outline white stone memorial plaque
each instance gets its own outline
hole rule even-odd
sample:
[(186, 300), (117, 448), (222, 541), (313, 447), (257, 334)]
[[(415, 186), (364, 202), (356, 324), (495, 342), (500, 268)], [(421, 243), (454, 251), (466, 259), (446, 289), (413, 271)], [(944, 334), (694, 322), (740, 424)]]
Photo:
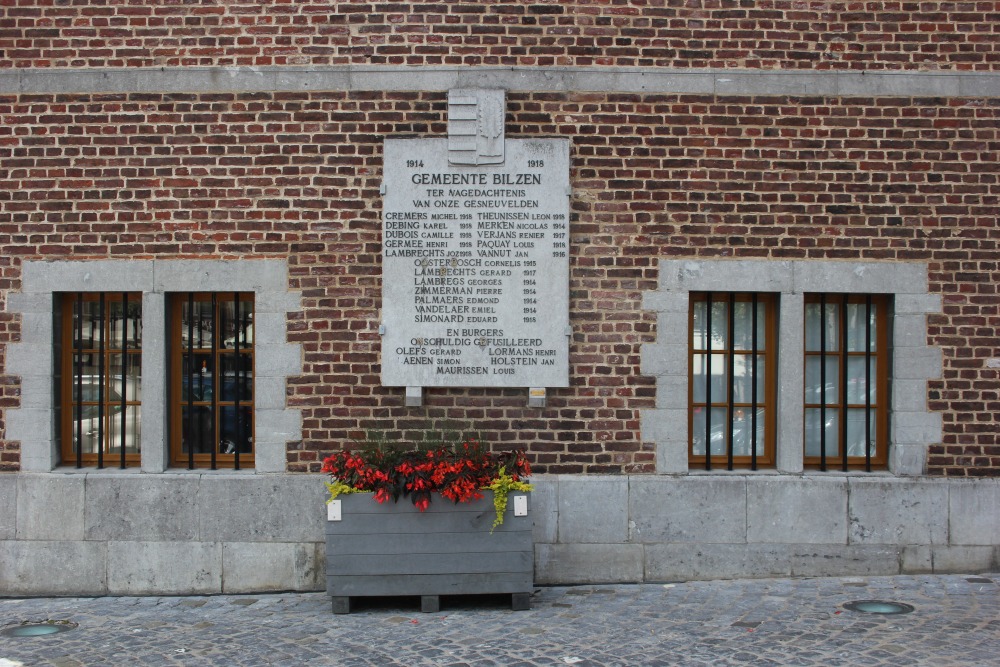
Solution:
[(384, 149), (382, 384), (387, 386), (568, 387), (569, 305), (568, 301), (569, 189), (569, 141), (564, 139), (506, 139), (504, 163), (485, 166), (449, 165), (447, 138), (434, 139), (386, 139)]

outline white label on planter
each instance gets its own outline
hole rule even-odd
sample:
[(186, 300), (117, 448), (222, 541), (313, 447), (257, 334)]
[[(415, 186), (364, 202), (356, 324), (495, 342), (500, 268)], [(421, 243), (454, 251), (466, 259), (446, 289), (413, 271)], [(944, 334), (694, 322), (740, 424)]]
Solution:
[(341, 501), (338, 499), (334, 499), (327, 504), (328, 521), (341, 521)]
[(514, 516), (527, 516), (528, 511), (527, 504), (527, 497), (522, 495), (517, 495), (513, 497), (514, 503)]

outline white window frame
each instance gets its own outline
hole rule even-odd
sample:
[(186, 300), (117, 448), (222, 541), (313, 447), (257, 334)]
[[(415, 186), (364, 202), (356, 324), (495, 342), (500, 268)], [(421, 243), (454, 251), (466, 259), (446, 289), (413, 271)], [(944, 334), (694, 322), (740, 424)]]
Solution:
[(22, 290), (8, 296), (10, 312), (22, 314), (22, 341), (8, 346), (7, 373), (21, 376), (21, 406), (7, 411), (6, 438), (21, 442), (21, 471), (28, 472), (72, 471), (70, 462), (60, 462), (55, 411), (54, 293), (61, 292), (142, 292), (143, 340), (141, 471), (154, 474), (169, 470), (169, 444), (167, 440), (167, 367), (166, 294), (170, 292), (253, 291), (255, 300), (255, 466), (246, 472), (269, 473), (286, 471), (287, 443), (302, 438), (301, 411), (285, 407), (286, 377), (302, 373), (300, 345), (287, 343), (287, 313), (300, 309), (300, 294), (288, 290), (286, 261), (280, 260), (101, 260), (97, 261), (25, 261), (22, 267)]
[(942, 351), (927, 344), (926, 314), (941, 311), (941, 295), (929, 294), (928, 264), (916, 262), (851, 262), (811, 260), (661, 260), (659, 288), (644, 296), (643, 308), (657, 312), (657, 342), (642, 346), (641, 372), (657, 377), (656, 408), (642, 412), (642, 438), (656, 443), (658, 474), (698, 473), (688, 462), (688, 313), (690, 292), (770, 292), (778, 294), (778, 352), (776, 469), (780, 473), (804, 472), (804, 351), (803, 330), (805, 293), (892, 294), (891, 323), (889, 472), (898, 475), (921, 475), (925, 470), (928, 447), (942, 440), (942, 415), (929, 410), (927, 402), (927, 380), (941, 377)]

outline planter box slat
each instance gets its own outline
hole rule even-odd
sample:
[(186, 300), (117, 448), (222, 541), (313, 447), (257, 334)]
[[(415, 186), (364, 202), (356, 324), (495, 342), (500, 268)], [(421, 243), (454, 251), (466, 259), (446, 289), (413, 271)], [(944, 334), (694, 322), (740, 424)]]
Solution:
[[(464, 532), (472, 531), (489, 533), (495, 517), (495, 511), (491, 500), (487, 508), (483, 507), (483, 501), (476, 501), (479, 511), (468, 511), (461, 503), (457, 506), (463, 508), (454, 512), (420, 512), (411, 506), (410, 512), (388, 511), (384, 513), (359, 513), (353, 511), (353, 505), (365, 501), (378, 507), (389, 507), (396, 509), (393, 505), (380, 506), (368, 497), (358, 497), (352, 499), (350, 514), (346, 509), (348, 505), (342, 504), (342, 520), (338, 522), (327, 522), (338, 526), (328, 526), (328, 531), (333, 530), (338, 535), (388, 534)], [(508, 510), (503, 524), (496, 529), (493, 533), (514, 532), (521, 530), (531, 530), (531, 520), (527, 517), (514, 517), (512, 512)]]
[(327, 593), (333, 598), (335, 611), (344, 613), (350, 610), (350, 597), (383, 596), (422, 596), (425, 609), (436, 609), (438, 595), (511, 593), (514, 609), (526, 609), (533, 584), (533, 542), (531, 517), (513, 517), (512, 503), (505, 515), (504, 523), (491, 534), (490, 529), (495, 516), (492, 493), (488, 492), (483, 499), (458, 505), (436, 496), (427, 511), (420, 512), (408, 502), (378, 504), (369, 493), (341, 496), (341, 521), (326, 521)]
[[(501, 539), (499, 530), (491, 536), (488, 531), (468, 532), (452, 532), (419, 533), (363, 534), (328, 534), (326, 538), (327, 555), (347, 555), (382, 554), (389, 555), (457, 553), (495, 553)], [(513, 551), (532, 551), (533, 547), (531, 530), (503, 532), (503, 549)]]
[[(530, 593), (532, 584), (525, 583), (525, 575), (510, 573), (470, 574), (448, 574), (433, 575), (401, 575), (356, 576), (342, 575), (336, 577), (335, 590), (331, 595), (336, 597), (401, 596), (488, 594)], [(330, 588), (332, 576), (327, 576), (328, 594)]]
[(358, 555), (328, 556), (327, 568), (329, 572), (350, 572), (358, 576), (395, 574), (413, 575), (438, 574), (442, 572), (457, 574), (508, 573), (524, 572), (531, 564), (533, 554), (527, 551), (494, 553), (478, 552), (475, 558), (469, 558), (469, 553), (422, 553), (403, 555), (380, 555), (368, 554)]

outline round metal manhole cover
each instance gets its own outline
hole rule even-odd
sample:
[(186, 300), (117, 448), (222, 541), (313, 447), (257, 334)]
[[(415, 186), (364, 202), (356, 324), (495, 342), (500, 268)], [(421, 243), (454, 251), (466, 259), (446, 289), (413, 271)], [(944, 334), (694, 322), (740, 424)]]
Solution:
[(891, 601), (873, 600), (861, 600), (843, 604), (844, 608), (853, 611), (872, 614), (892, 615), (897, 614), (904, 614), (912, 612), (916, 609), (909, 604)]
[(34, 622), (26, 621), (19, 624), (7, 627), (0, 631), (0, 635), (17, 638), (46, 636), (75, 629), (79, 625), (69, 621), (50, 621)]

